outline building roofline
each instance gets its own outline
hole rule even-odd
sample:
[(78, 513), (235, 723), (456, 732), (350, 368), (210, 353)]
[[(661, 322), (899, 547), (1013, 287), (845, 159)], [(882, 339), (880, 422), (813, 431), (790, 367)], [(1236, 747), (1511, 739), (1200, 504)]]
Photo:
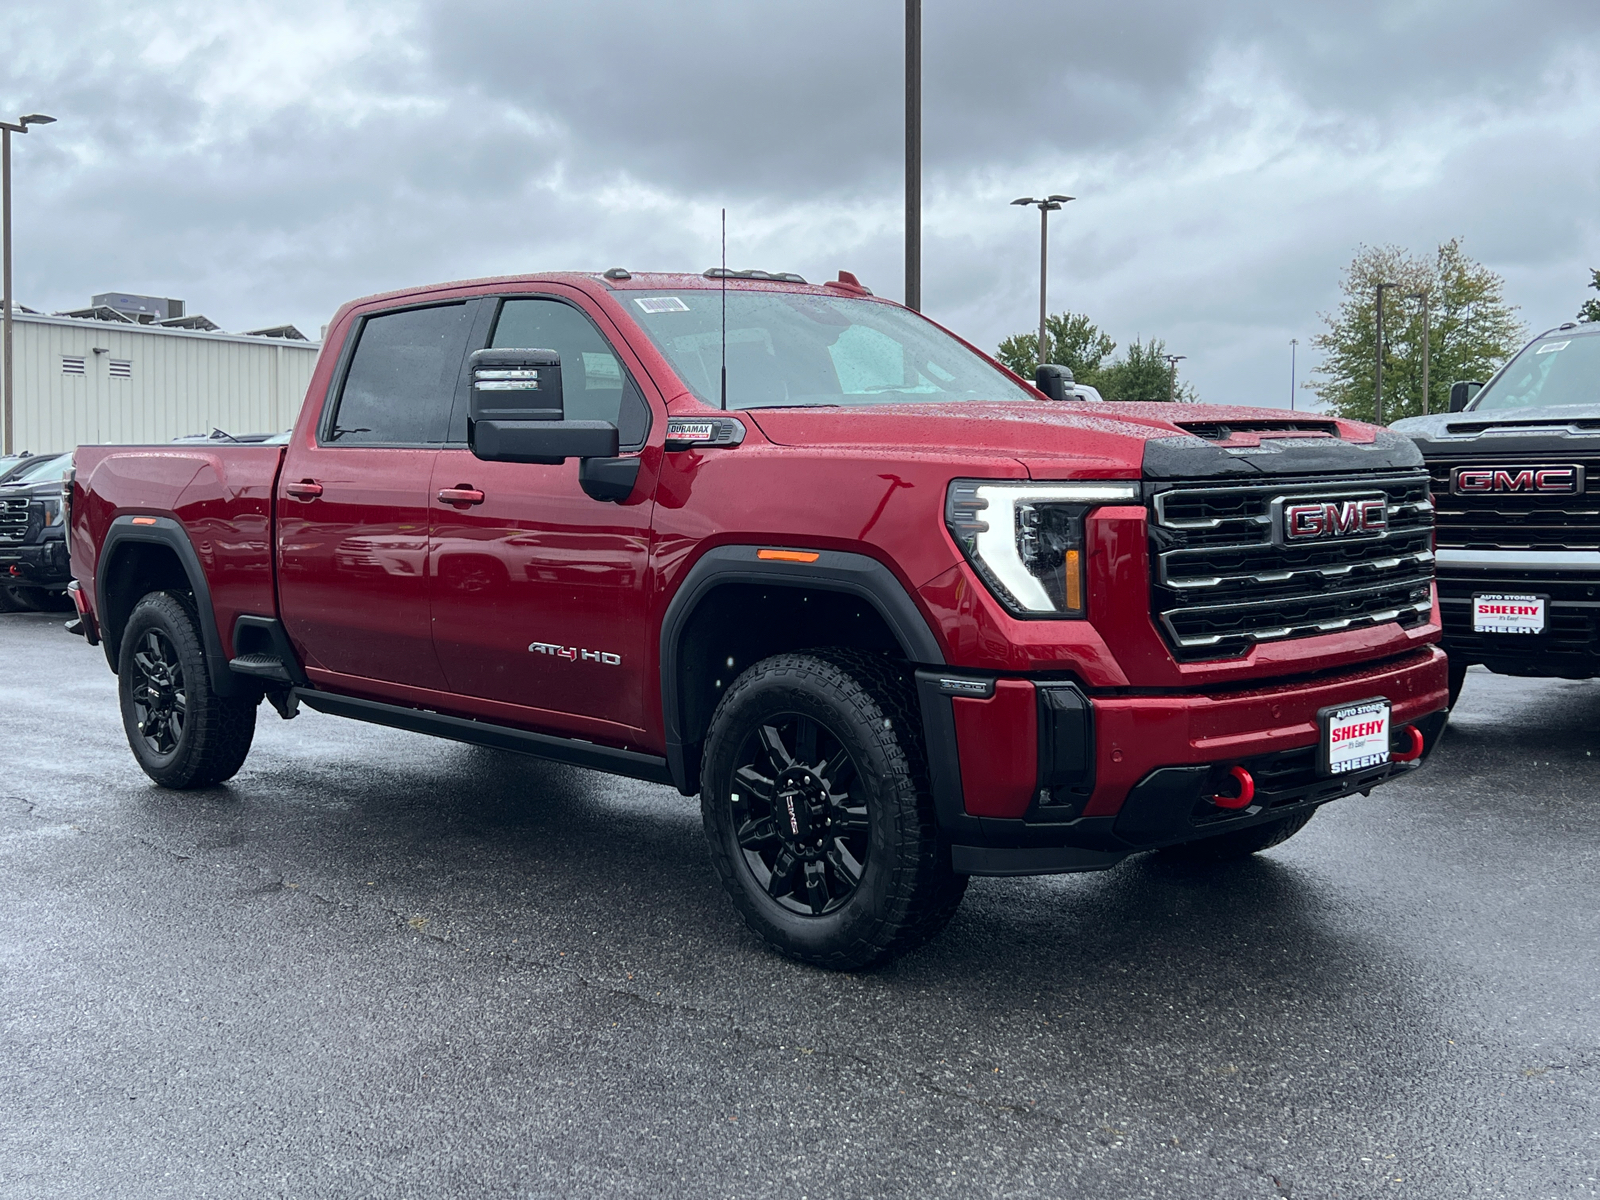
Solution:
[(299, 341), (277, 337), (264, 337), (215, 331), (202, 331), (168, 328), (152, 324), (112, 322), (86, 318), (53, 316), (23, 312), (13, 308), (13, 322), (60, 326), (95, 332), (216, 341), (223, 341), (259, 346), (287, 347), (296, 350), (320, 350), (322, 343), (318, 341)]

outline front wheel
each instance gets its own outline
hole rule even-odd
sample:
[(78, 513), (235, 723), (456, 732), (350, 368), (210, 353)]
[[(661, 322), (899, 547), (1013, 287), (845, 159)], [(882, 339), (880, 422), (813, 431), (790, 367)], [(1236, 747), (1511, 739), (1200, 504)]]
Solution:
[(1456, 704), (1463, 687), (1468, 667), (1467, 663), (1451, 659), (1448, 663), (1448, 708), (1453, 709)]
[(968, 882), (949, 868), (948, 849), (941, 844), (928, 788), (915, 695), (903, 671), (876, 656), (846, 651), (781, 654), (753, 665), (728, 689), (713, 716), (704, 755), (702, 810), (712, 858), (735, 905), (748, 925), (777, 950), (800, 961), (840, 970), (858, 969), (903, 954), (937, 933), (954, 914)]
[(137, 762), (149, 777), (162, 786), (175, 789), (208, 787), (232, 777), (243, 764), (253, 741), (257, 701), (219, 695), (211, 688), (198, 622), (188, 600), (172, 592), (154, 592), (138, 601), (124, 629), (120, 646), (118, 690), (126, 734)]

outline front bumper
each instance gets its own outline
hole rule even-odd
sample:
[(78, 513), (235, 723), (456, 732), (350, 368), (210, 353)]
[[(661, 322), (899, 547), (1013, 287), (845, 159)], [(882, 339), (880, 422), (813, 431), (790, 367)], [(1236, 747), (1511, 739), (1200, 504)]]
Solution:
[[(1443, 645), (1452, 659), (1462, 663), (1480, 663), (1501, 674), (1569, 678), (1600, 677), (1600, 552), (1438, 551), (1436, 579), (1444, 633)], [(1546, 632), (1535, 635), (1479, 634), (1473, 630), (1471, 612), (1472, 595), (1485, 592), (1534, 594), (1548, 597)]]
[[(1446, 657), (1437, 647), (1428, 647), (1384, 662), (1272, 686), (1182, 694), (1087, 694), (1068, 682), (1031, 679), (961, 679), (961, 672), (918, 672), (935, 801), (956, 869), (972, 874), (1032, 874), (1105, 868), (1132, 853), (1265, 822), (1371, 787), (1420, 766), (1443, 731), (1447, 698)], [(1422, 757), (1334, 778), (1316, 774), (1317, 710), (1380, 695), (1390, 699), (1396, 751), (1405, 726), (1415, 726), (1424, 738)], [(1235, 764), (1245, 766), (1259, 782), (1258, 798), (1248, 808), (1233, 813), (1208, 803)], [(1069, 699), (1072, 694), (1082, 698), (1081, 713)]]
[(70, 566), (65, 539), (53, 538), (39, 543), (17, 546), (8, 546), (0, 550), (0, 580), (12, 585), (64, 588), (71, 578)]

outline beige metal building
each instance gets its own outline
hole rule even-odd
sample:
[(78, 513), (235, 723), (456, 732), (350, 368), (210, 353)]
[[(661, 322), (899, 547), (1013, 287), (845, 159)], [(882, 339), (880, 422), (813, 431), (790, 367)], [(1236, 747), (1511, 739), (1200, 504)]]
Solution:
[(321, 346), (276, 329), (269, 335), (230, 334), (203, 328), (210, 323), (198, 317), (201, 328), (176, 328), (130, 321), (116, 314), (100, 319), (14, 312), (15, 393), (14, 424), (16, 448), (37, 453), (64, 452), (80, 444), (164, 442), (186, 434), (205, 434), (217, 427), (231, 434), (279, 432), (291, 427), (301, 404)]

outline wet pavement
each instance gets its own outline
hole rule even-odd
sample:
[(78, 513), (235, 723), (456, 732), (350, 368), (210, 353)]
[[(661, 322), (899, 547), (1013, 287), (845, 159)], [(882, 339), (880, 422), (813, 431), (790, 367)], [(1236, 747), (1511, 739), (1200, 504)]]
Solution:
[(254, 753), (229, 787), (178, 795), (149, 785), (127, 751), (104, 658), (62, 630), (60, 616), (1, 615), (0, 633), (0, 1197), (647, 1196), (1547, 1197), (1600, 1195), (1600, 682), (1512, 681), (1474, 670), (1444, 743), (1427, 770), (1366, 797), (1337, 801), (1285, 846), (1225, 869), (1170, 866), (1144, 855), (1103, 874), (975, 882), (951, 927), (929, 947), (882, 970), (851, 976), (822, 973), (772, 956), (737, 921), (708, 865), (695, 804), (661, 788), (307, 713), (287, 724), (263, 707)]

